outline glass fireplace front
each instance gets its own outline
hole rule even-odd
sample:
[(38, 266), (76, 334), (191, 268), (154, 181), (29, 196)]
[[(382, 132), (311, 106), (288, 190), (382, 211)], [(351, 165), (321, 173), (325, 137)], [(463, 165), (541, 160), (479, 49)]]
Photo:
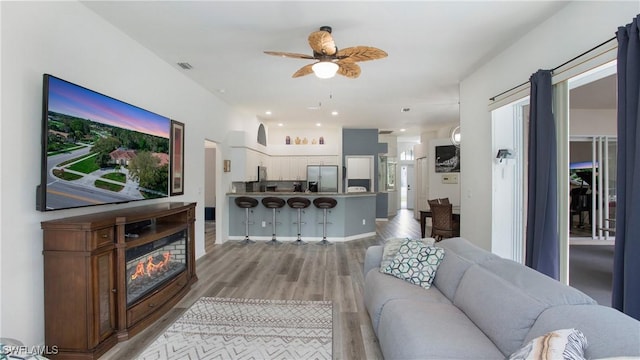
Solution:
[(127, 307), (157, 288), (167, 281), (179, 274), (187, 268), (187, 229), (177, 233), (152, 242), (140, 245), (126, 250)]

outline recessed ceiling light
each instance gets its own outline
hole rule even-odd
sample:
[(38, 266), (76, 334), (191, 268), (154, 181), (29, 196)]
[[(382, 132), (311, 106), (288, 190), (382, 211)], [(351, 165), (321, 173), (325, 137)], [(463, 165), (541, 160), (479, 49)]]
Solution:
[(330, 113), (334, 116), (337, 116), (339, 114), (338, 111), (332, 111), (332, 113)]
[(405, 132), (407, 130), (403, 128), (399, 130), (402, 132)]
[(272, 115), (272, 112), (269, 110), (268, 110), (264, 112), (266, 113), (264, 114), (268, 115)]
[(401, 112), (409, 112), (411, 109), (409, 107), (405, 107), (401, 109)]
[(280, 127), (281, 127), (285, 124), (281, 123), (276, 124)]
[(321, 126), (321, 123), (316, 123), (316, 126), (319, 127)]

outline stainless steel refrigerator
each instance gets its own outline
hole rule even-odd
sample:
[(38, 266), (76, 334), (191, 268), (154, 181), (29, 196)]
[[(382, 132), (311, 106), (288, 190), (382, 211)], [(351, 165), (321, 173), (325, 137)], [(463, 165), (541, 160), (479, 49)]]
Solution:
[(338, 192), (338, 166), (326, 165), (307, 165), (307, 189), (312, 192)]

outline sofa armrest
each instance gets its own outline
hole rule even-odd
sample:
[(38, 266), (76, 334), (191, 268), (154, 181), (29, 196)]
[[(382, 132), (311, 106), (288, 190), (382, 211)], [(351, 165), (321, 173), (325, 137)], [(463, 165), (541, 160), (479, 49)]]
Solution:
[(375, 268), (379, 268), (382, 258), (384, 246), (380, 245), (375, 245), (370, 247), (366, 251), (364, 262), (364, 270), (363, 274), (366, 278), (366, 275), (370, 270)]

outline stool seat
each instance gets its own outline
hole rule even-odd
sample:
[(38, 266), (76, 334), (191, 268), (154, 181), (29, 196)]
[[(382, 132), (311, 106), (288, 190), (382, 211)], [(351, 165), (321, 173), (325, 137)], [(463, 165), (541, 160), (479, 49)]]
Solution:
[(249, 209), (256, 207), (259, 203), (257, 199), (251, 197), (245, 196), (241, 196), (234, 199), (235, 204), (239, 207), (245, 209), (245, 237), (242, 243), (247, 244), (254, 243), (254, 241), (249, 238)]
[(325, 197), (314, 198), (313, 202), (316, 207), (323, 210), (323, 237), (319, 244), (323, 245), (327, 245), (331, 244), (326, 238), (326, 228), (328, 223), (327, 220), (327, 213), (328, 209), (332, 209), (337, 205), (337, 201), (335, 198)]
[(301, 240), (301, 227), (302, 223), (301, 216), (302, 210), (310, 206), (311, 202), (308, 198), (300, 197), (292, 197), (287, 200), (287, 204), (292, 208), (297, 209), (297, 228), (298, 230), (297, 239), (294, 244), (301, 245), (307, 244)]
[(313, 200), (314, 205), (318, 208), (323, 209), (329, 209), (334, 208), (337, 204), (337, 200), (333, 198), (324, 197), (320, 197)]
[(306, 208), (310, 206), (311, 202), (308, 198), (298, 197), (288, 198), (287, 202), (290, 207), (296, 209), (301, 209)]
[(284, 199), (276, 197), (264, 197), (261, 202), (264, 206), (268, 208), (274, 209), (281, 208), (287, 203)]
[(261, 202), (267, 208), (272, 209), (272, 238), (269, 244), (277, 244), (281, 243), (276, 239), (276, 209), (282, 208), (286, 203), (284, 199), (277, 197), (264, 197)]
[(241, 208), (251, 208), (256, 207), (259, 203), (257, 199), (250, 197), (245, 196), (241, 196), (234, 199), (236, 205)]

